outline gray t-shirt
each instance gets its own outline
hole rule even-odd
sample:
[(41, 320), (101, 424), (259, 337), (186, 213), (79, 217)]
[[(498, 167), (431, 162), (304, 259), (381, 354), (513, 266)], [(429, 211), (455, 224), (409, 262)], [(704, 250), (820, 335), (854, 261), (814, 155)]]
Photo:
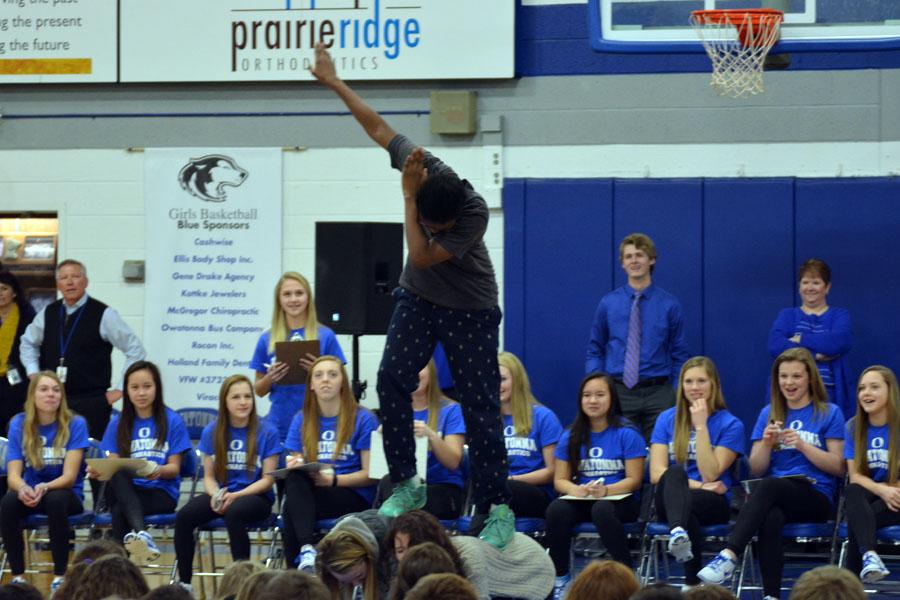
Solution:
[[(498, 305), (498, 289), (492, 264), (483, 237), (487, 227), (489, 213), (485, 200), (464, 180), (467, 190), (466, 198), (462, 210), (453, 227), (433, 235), (424, 227), (423, 231), (432, 243), (437, 243), (452, 255), (448, 260), (424, 269), (413, 266), (408, 260), (400, 278), (400, 285), (415, 294), (437, 305), (454, 309), (490, 309)], [(398, 135), (390, 141), (388, 148), (392, 167), (401, 171), (406, 158), (417, 146), (403, 135)], [(425, 166), (429, 174), (444, 172), (453, 173), (452, 169), (430, 153), (425, 152)]]

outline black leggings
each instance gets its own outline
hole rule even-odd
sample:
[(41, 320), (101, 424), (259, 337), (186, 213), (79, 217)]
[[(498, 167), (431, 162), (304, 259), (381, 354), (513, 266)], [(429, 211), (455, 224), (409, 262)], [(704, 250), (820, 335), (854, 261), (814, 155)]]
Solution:
[(900, 525), (900, 512), (891, 511), (881, 498), (857, 484), (851, 484), (846, 487), (845, 498), (845, 507), (847, 519), (848, 543), (846, 562), (847, 568), (858, 574), (862, 567), (862, 554), (876, 548), (876, 530), (884, 527)]
[(309, 475), (301, 471), (292, 471), (285, 479), (286, 494), (283, 509), (284, 528), (283, 533), (286, 560), (292, 561), (297, 557), (303, 545), (314, 542), (315, 524), (316, 520), (340, 517), (349, 513), (360, 512), (370, 508), (370, 504), (352, 488), (344, 487), (323, 487), (315, 485)]
[(134, 476), (130, 471), (120, 470), (106, 483), (105, 498), (112, 517), (112, 529), (115, 540), (119, 543), (129, 531), (140, 531), (146, 528), (144, 518), (145, 514), (156, 514), (171, 513), (175, 511), (177, 501), (164, 490), (157, 488), (139, 488), (133, 483)]
[(670, 528), (681, 527), (685, 529), (690, 537), (693, 556), (691, 560), (684, 563), (686, 583), (693, 586), (699, 583), (697, 574), (701, 567), (701, 556), (703, 541), (700, 531), (700, 526), (728, 523), (730, 515), (730, 507), (727, 497), (711, 491), (698, 489), (689, 489), (687, 473), (681, 465), (672, 465), (663, 474), (656, 487), (656, 505), (658, 520), (667, 522)]
[(34, 513), (45, 513), (48, 519), (50, 545), (54, 566), (54, 575), (61, 576), (65, 574), (68, 564), (70, 528), (68, 520), (68, 516), (83, 512), (82, 503), (72, 489), (59, 489), (46, 492), (37, 506), (33, 508), (26, 507), (18, 498), (17, 493), (11, 490), (7, 492), (0, 502), (0, 531), (9, 560), (12, 576), (21, 575), (25, 572), (23, 531), (21, 520)]
[(211, 498), (209, 494), (201, 493), (193, 498), (177, 512), (174, 534), (174, 541), (180, 581), (184, 583), (190, 583), (192, 576), (192, 569), (195, 546), (193, 530), (219, 517), (224, 519), (228, 533), (232, 560), (250, 559), (250, 542), (247, 527), (264, 519), (271, 513), (272, 500), (263, 494), (238, 497), (223, 515), (214, 512), (210, 506)]
[(546, 538), (550, 555), (556, 569), (557, 576), (568, 573), (570, 568), (570, 556), (571, 530), (576, 524), (588, 521), (592, 521), (605, 547), (613, 559), (629, 567), (633, 567), (627, 539), (622, 523), (635, 521), (639, 515), (640, 501), (632, 495), (624, 499), (615, 501), (603, 500), (569, 500), (557, 499), (550, 503), (546, 515)]
[(825, 495), (813, 488), (809, 481), (768, 477), (760, 482), (741, 510), (726, 547), (739, 556), (755, 534), (758, 535), (758, 552), (764, 591), (764, 595), (779, 597), (781, 585), (784, 557), (782, 529), (786, 523), (803, 522), (826, 522), (833, 512), (831, 503)]
[(510, 507), (516, 517), (533, 518), (544, 518), (551, 499), (541, 487), (525, 482), (514, 480), (509, 480), (508, 483), (512, 496)]

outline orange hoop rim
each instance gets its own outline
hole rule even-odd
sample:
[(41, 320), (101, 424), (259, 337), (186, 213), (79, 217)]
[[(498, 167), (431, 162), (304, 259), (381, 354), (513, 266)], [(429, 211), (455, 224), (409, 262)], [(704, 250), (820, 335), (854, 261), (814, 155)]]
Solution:
[(784, 18), (784, 12), (776, 9), (766, 8), (760, 8), (758, 9), (712, 9), (691, 11), (692, 16), (696, 19), (700, 20), (704, 24), (718, 24), (735, 23), (735, 17), (741, 20), (748, 18), (754, 26), (764, 24), (781, 23)]

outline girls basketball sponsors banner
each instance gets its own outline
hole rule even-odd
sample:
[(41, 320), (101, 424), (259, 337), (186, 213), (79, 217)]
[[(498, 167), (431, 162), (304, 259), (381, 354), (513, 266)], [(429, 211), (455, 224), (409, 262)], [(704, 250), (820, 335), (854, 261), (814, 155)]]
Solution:
[(506, 0), (257, 0), (121, 0), (121, 82), (273, 80), (309, 80), (315, 45), (321, 41), (333, 55), (340, 76), (348, 80), (480, 78), (509, 78), (514, 76), (514, 1)]
[(0, 0), (0, 83), (113, 82), (117, 80), (117, 0)]
[(145, 167), (146, 276), (144, 338), (149, 358), (160, 366), (164, 384), (166, 403), (173, 407), (200, 406), (216, 407), (221, 383), (229, 375), (239, 373), (250, 375), (249, 364), (257, 339), (271, 318), (273, 287), (281, 273), (282, 157), (280, 149), (178, 149), (147, 149)]

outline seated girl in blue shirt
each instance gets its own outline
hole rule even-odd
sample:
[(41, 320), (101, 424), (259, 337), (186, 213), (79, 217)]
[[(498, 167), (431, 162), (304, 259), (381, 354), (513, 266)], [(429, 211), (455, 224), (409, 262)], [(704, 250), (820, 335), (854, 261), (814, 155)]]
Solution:
[[(465, 478), (462, 468), (466, 429), (461, 407), (458, 403), (444, 396), (439, 385), (439, 378), (434, 358), (419, 373), (419, 385), (411, 395), (415, 437), (427, 437), (429, 449), (427, 457), (426, 492), (426, 502), (422, 509), (440, 519), (457, 519), (463, 507)], [(379, 485), (382, 491), (386, 485), (393, 487), (387, 475)]]
[(219, 417), (204, 428), (199, 446), (200, 451), (203, 455), (204, 491), (193, 498), (177, 512), (174, 536), (175, 548), (180, 582), (189, 587), (192, 576), (195, 529), (217, 518), (223, 518), (228, 532), (232, 560), (245, 560), (250, 558), (250, 542), (247, 527), (266, 518), (271, 512), (274, 496), (272, 489), (274, 481), (268, 473), (277, 468), (281, 447), (276, 430), (257, 417), (252, 383), (245, 375), (232, 375), (225, 379), (219, 393)]
[(763, 477), (742, 508), (725, 548), (697, 574), (703, 582), (720, 585), (730, 579), (736, 565), (737, 558), (754, 536), (758, 536), (758, 549), (764, 592), (766, 598), (779, 598), (784, 558), (782, 530), (786, 523), (801, 522), (825, 522), (833, 513), (833, 504), (837, 478), (843, 476), (844, 420), (839, 407), (827, 402), (827, 395), (812, 355), (805, 348), (794, 348), (785, 351), (773, 362), (771, 402), (761, 410), (751, 437), (753, 443), (749, 459), (751, 474), (756, 477)]
[[(181, 480), (180, 473), (183, 453), (192, 449), (185, 425), (180, 416), (164, 405), (161, 378), (156, 364), (146, 361), (137, 361), (127, 368), (124, 379), (122, 413), (111, 418), (100, 446), (109, 458), (130, 458), (147, 460), (147, 466), (137, 473), (120, 469), (105, 485), (105, 498), (112, 517), (112, 529), (115, 540), (122, 540), (136, 564), (148, 564), (158, 559), (160, 553), (152, 537), (146, 530), (144, 518), (146, 514), (173, 513), (177, 505)], [(87, 475), (94, 478), (99, 476), (90, 466)]]
[(650, 458), (650, 479), (656, 486), (656, 506), (658, 519), (670, 525), (669, 551), (678, 561), (685, 563), (685, 576), (687, 585), (698, 585), (702, 543), (699, 526), (727, 523), (730, 517), (730, 490), (733, 485), (730, 469), (737, 457), (745, 452), (744, 424), (727, 410), (717, 369), (709, 357), (697, 356), (686, 361), (681, 369), (676, 397), (676, 406), (661, 413), (657, 420), (651, 437)]
[(10, 422), (7, 462), (7, 477), (8, 491), (0, 503), (0, 530), (14, 582), (24, 582), (24, 546), (21, 520), (32, 513), (44, 513), (48, 516), (50, 547), (54, 565), (51, 590), (55, 591), (61, 583), (68, 566), (70, 528), (67, 516), (83, 512), (83, 452), (89, 445), (86, 421), (68, 409), (63, 385), (54, 372), (42, 371), (35, 375), (29, 384), (23, 413), (16, 414)]
[(846, 430), (845, 453), (850, 482), (844, 495), (849, 538), (847, 565), (850, 570), (860, 573), (861, 579), (867, 583), (875, 583), (890, 574), (876, 551), (876, 530), (884, 527), (900, 525), (900, 412), (900, 392), (895, 374), (886, 367), (878, 365), (863, 370), (858, 383), (856, 416), (848, 422)]
[(563, 431), (559, 420), (553, 411), (539, 403), (532, 394), (528, 376), (520, 360), (513, 353), (501, 352), (498, 357), (500, 376), (500, 404), (509, 469), (508, 483), (512, 496), (511, 507), (516, 517), (544, 518), (549, 502), (556, 496), (553, 486), (556, 447)]
[[(547, 545), (556, 570), (557, 579), (554, 589), (554, 598), (561, 596), (569, 581), (571, 529), (578, 523), (592, 521), (605, 547), (613, 559), (631, 567), (632, 561), (623, 524), (637, 520), (640, 508), (638, 493), (642, 484), (646, 449), (642, 434), (623, 417), (613, 381), (608, 374), (592, 373), (585, 377), (580, 386), (578, 411), (574, 422), (563, 434), (557, 446), (554, 485), (559, 494), (574, 496), (585, 500), (569, 500), (559, 497), (551, 503), (546, 512)], [(607, 501), (602, 498), (628, 493), (625, 498)]]
[[(345, 369), (339, 358), (327, 355), (318, 358), (309, 369), (306, 394), (302, 411), (293, 418), (284, 446), (289, 453), (288, 468), (295, 469), (287, 476), (285, 485), (286, 495), (283, 507), (285, 556), (291, 561), (299, 558), (301, 569), (309, 568), (314, 564), (315, 552), (313, 545), (315, 520), (338, 517), (348, 513), (366, 510), (372, 506), (375, 487), (368, 474), (371, 433), (379, 426), (373, 414), (359, 406), (352, 393)], [(324, 463), (329, 467), (309, 472), (298, 469), (307, 463)]]

